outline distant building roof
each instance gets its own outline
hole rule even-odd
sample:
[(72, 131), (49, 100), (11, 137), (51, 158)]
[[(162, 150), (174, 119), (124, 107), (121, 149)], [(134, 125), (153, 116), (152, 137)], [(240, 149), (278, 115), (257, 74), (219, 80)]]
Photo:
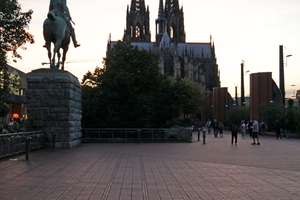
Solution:
[(27, 89), (27, 86), (26, 73), (23, 72), (9, 65), (6, 66), (9, 68), (10, 73), (11, 73), (20, 77), (20, 88), (23, 89)]

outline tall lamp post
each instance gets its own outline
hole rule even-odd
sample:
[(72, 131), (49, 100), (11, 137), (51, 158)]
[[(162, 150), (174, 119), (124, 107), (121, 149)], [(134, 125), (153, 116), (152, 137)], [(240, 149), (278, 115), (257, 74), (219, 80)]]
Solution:
[[(280, 74), (279, 72), (280, 76), (280, 89), (282, 96), (282, 104), (285, 105), (285, 89), (284, 72), (284, 68), (283, 51), (283, 45), (280, 45), (279, 48), (279, 62)], [(286, 61), (288, 57), (292, 56), (292, 54), (286, 56)]]
[[(241, 106), (244, 106), (245, 105), (245, 101), (244, 86), (244, 62), (245, 64), (244, 59), (241, 64)], [(247, 70), (246, 73), (250, 72), (250, 70)]]

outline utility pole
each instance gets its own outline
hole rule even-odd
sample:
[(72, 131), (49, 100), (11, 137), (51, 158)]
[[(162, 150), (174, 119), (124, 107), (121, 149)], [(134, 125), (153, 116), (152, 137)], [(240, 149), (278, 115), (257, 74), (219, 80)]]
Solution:
[(235, 86), (235, 102), (236, 106), (238, 106), (238, 102), (237, 93), (237, 86)]
[(244, 61), (242, 61), (241, 66), (241, 106), (242, 106), (246, 105), (244, 104), (245, 100), (244, 95)]
[(284, 76), (284, 67), (283, 52), (283, 45), (280, 45), (279, 48), (279, 67), (280, 73), (279, 71), (280, 75), (280, 89), (282, 96), (282, 104), (285, 105), (285, 91)]

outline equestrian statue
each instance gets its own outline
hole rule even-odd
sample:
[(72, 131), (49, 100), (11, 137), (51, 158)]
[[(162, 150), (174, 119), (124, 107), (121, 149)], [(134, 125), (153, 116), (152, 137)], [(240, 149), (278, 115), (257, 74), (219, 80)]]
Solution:
[[(71, 36), (75, 49), (81, 45), (77, 43), (74, 29), (72, 26), (71, 22), (74, 24), (70, 15), (69, 10), (66, 4), (66, 0), (50, 0), (49, 12), (45, 21), (43, 25), (43, 33), (45, 41), (46, 42), (44, 46), (48, 52), (48, 56), (50, 63), (50, 68), (57, 69), (62, 65), (61, 69), (64, 70), (64, 63), (66, 58), (66, 54), (69, 48), (70, 40)], [(55, 44), (54, 45), (53, 56), (51, 61), (51, 43)], [(61, 55), (59, 49), (63, 49), (62, 63), (60, 60)], [(55, 61), (56, 53), (58, 58), (57, 65), (55, 65)]]

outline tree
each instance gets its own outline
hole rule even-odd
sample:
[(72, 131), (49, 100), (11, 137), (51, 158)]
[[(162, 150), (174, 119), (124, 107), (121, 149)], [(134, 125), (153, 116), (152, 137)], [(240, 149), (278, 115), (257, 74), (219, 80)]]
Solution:
[(285, 106), (279, 103), (273, 102), (272, 103), (266, 104), (260, 104), (258, 108), (263, 117), (266, 121), (267, 127), (268, 125), (268, 130), (275, 130), (276, 120), (278, 120), (283, 126), (285, 123)]
[(33, 35), (27, 32), (28, 26), (33, 12), (31, 9), (27, 12), (21, 12), (21, 7), (17, 0), (0, 0), (0, 107), (2, 107), (4, 103), (8, 102), (10, 98), (10, 93), (18, 87), (18, 79), (10, 74), (7, 65), (7, 61), (9, 53), (12, 53), (12, 59), (16, 62), (15, 58), (22, 58), (20, 54), (16, 51), (20, 48), (26, 50), (24, 46), (27, 42), (34, 43)]
[[(193, 94), (197, 93), (190, 91), (195, 87), (181, 80), (181, 78), (174, 79), (168, 76), (162, 75), (152, 53), (143, 50), (139, 50), (137, 46), (132, 46), (129, 41), (118, 41), (113, 48), (108, 51), (107, 56), (104, 60), (104, 69), (96, 68), (94, 73), (88, 72), (84, 76), (82, 83), (83, 109), (83, 114), (82, 123), (84, 127), (144, 127), (165, 127), (172, 126), (179, 115), (184, 111), (184, 106), (193, 98), (185, 98), (189, 96), (184, 93)], [(189, 109), (192, 109), (192, 102), (191, 104)]]
[(229, 126), (231, 125), (233, 121), (238, 125), (243, 120), (245, 120), (246, 124), (247, 122), (250, 118), (250, 106), (245, 106), (239, 107), (241, 106), (236, 106), (231, 109), (230, 108), (228, 115), (229, 117), (229, 121), (227, 122), (227, 126)]

